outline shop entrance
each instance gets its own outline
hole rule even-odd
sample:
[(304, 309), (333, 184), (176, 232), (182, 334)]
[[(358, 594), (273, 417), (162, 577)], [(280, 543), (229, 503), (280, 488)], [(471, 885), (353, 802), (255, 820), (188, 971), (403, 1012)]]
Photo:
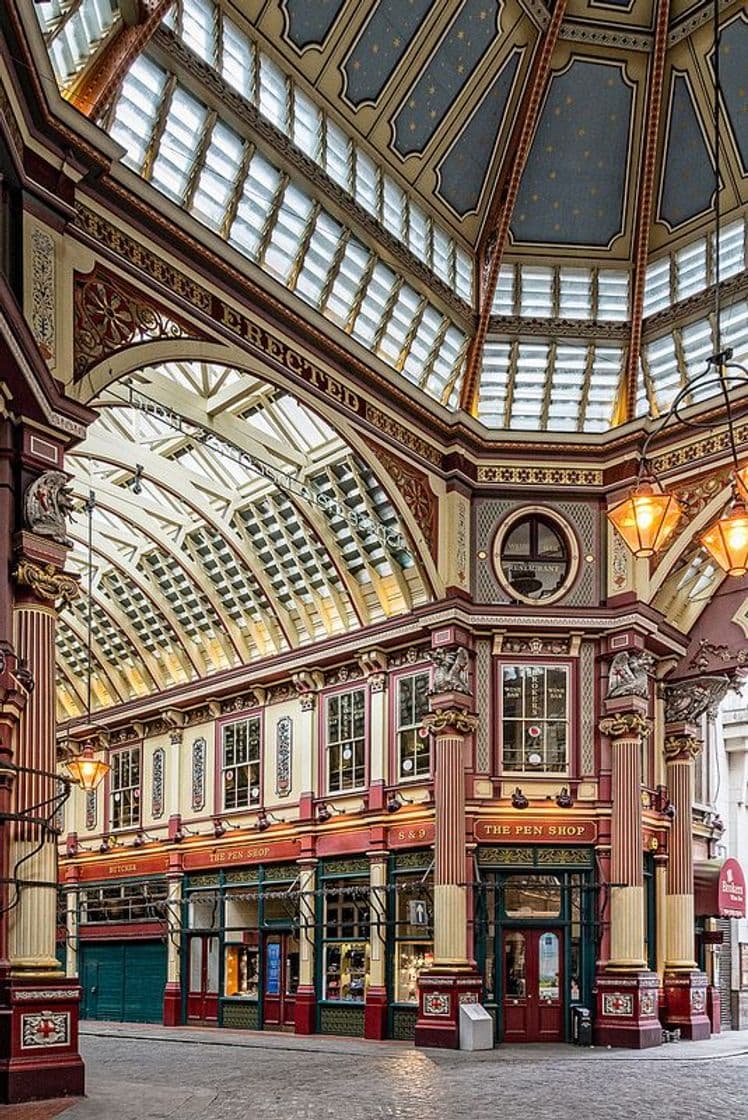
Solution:
[(189, 940), (189, 958), (187, 1008), (187, 1020), (194, 1022), (217, 1022), (218, 1015), (219, 965), (219, 938), (215, 935), (192, 935)]
[(263, 992), (263, 1027), (292, 1028), (294, 1024), (295, 999), (299, 981), (299, 940), (292, 931), (274, 931), (263, 934), (263, 955), (264, 969)]
[(562, 1041), (564, 1037), (563, 974), (563, 934), (560, 930), (524, 927), (505, 927), (502, 936), (504, 1032), (504, 1042), (545, 1042)]

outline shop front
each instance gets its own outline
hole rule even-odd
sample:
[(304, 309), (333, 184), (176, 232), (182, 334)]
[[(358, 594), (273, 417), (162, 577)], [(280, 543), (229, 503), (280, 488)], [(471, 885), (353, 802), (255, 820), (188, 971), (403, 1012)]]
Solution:
[(558, 1042), (570, 1039), (571, 1011), (574, 1006), (591, 1008), (597, 937), (596, 906), (598, 889), (594, 881), (594, 852), (592, 848), (498, 847), (491, 845), (477, 848), (474, 927), (476, 956), (484, 981), (484, 1005), (494, 1018), (496, 1042)]

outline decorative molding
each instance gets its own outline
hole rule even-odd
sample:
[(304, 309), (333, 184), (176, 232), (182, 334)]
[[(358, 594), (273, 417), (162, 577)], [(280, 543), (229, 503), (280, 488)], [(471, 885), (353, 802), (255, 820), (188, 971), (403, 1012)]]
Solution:
[(632, 1017), (634, 1013), (634, 999), (633, 994), (629, 993), (615, 992), (604, 992), (602, 998), (602, 1015), (612, 1017)]
[(727, 645), (713, 642), (703, 637), (699, 642), (696, 650), (688, 663), (689, 667), (704, 673), (708, 670), (714, 661), (732, 664), (741, 667), (748, 665), (748, 647), (742, 647), (737, 650), (731, 650)]
[(380, 444), (364, 437), (365, 442), (375, 454), (378, 460), (389, 474), (422, 533), (432, 555), (436, 560), (438, 547), (438, 500), (432, 489), (429, 476), (390, 452)]
[(494, 637), (493, 653), (496, 655), (509, 653), (517, 655), (544, 656), (568, 656), (571, 652), (571, 646), (573, 639), (569, 637), (554, 637), (511, 635), (503, 633), (497, 633)]
[(206, 793), (205, 788), (206, 774), (207, 744), (205, 738), (200, 737), (193, 741), (192, 750), (191, 799), (191, 808), (193, 812), (198, 812), (203, 810), (205, 806)]
[(42, 566), (26, 559), (22, 559), (17, 562), (14, 572), (15, 581), (22, 586), (28, 586), (35, 595), (41, 600), (52, 603), (60, 601), (62, 605), (69, 603), (78, 597), (80, 590), (78, 582), (75, 578), (60, 571), (52, 563)]
[(400, 445), (406, 447), (417, 454), (423, 459), (435, 466), (441, 465), (442, 459), (441, 452), (419, 436), (411, 429), (407, 428), (377, 407), (366, 402), (365, 419), (384, 434)]
[(74, 277), (74, 376), (77, 381), (97, 363), (132, 344), (146, 340), (204, 337), (192, 327), (155, 303), (145, 299), (142, 292), (97, 265), (91, 273), (84, 275), (76, 273)]
[(478, 717), (464, 709), (446, 708), (428, 714), (423, 718), (422, 725), (429, 733), (440, 736), (447, 736), (456, 734), (462, 736), (466, 736), (473, 733), (478, 725)]
[(585, 340), (596, 341), (606, 339), (623, 341), (627, 338), (630, 330), (629, 324), (625, 321), (573, 320), (549, 317), (541, 318), (519, 315), (492, 315), (489, 321), (489, 330), (491, 334), (498, 334), (511, 338), (525, 339), (529, 336), (537, 335), (554, 339), (568, 337), (576, 341)]
[(50, 366), (54, 367), (56, 346), (56, 260), (54, 239), (40, 226), (34, 225), (31, 234), (31, 306), (30, 321), (31, 329), (40, 351)]
[[(153, 751), (152, 765), (151, 814), (154, 820), (161, 818), (164, 812), (164, 785), (165, 763), (165, 749), (160, 747)], [(181, 732), (179, 732), (179, 741), (181, 744)]]
[(276, 727), (276, 794), (282, 797), (289, 796), (292, 787), (293, 722), (290, 716), (283, 716), (278, 721)]
[(599, 24), (565, 21), (562, 25), (559, 35), (560, 39), (570, 41), (585, 43), (601, 47), (611, 47), (627, 51), (637, 51), (651, 54), (653, 43), (652, 35), (648, 33), (636, 33), (628, 29), (622, 29), (600, 26)]
[(700, 752), (702, 744), (698, 738), (688, 735), (674, 735), (665, 737), (664, 747), (666, 762), (689, 760), (696, 758)]
[(47, 989), (13, 990), (13, 998), (17, 1001), (68, 1000), (72, 999), (77, 1000), (80, 996), (80, 989), (74, 988), (70, 989)]
[(443, 1017), (448, 1017), (451, 1012), (451, 994), (440, 992), (428, 992), (423, 994), (423, 1007), (424, 1015)]
[(239, 712), (250, 709), (263, 706), (266, 700), (266, 690), (260, 686), (254, 686), (249, 692), (226, 700), (221, 702), (220, 707), (221, 714)]
[(544, 485), (578, 487), (583, 486), (603, 486), (603, 470), (594, 468), (570, 467), (544, 467), (493, 465), (478, 465), (477, 478), (478, 483), (497, 483), (513, 485)]
[(622, 537), (615, 527), (611, 524), (610, 528), (611, 532), (610, 540), (611, 546), (611, 582), (614, 593), (623, 590), (629, 582), (631, 563), (631, 554)]
[(344, 665), (335, 668), (324, 674), (324, 682), (326, 686), (344, 684), (357, 682), (362, 680), (364, 676), (364, 670), (358, 665)]
[[(491, 695), (491, 647), (489, 641), (482, 639), (478, 639), (476, 645), (474, 666), (475, 682), (475, 692), (481, 703), (486, 705), (487, 713)], [(488, 717), (478, 721), (475, 743), (475, 759), (476, 771), (480, 774), (491, 774), (491, 739), (489, 721)]]
[[(703, 438), (663, 453), (652, 460), (652, 470), (658, 475), (686, 466), (691, 466), (695, 463), (707, 458), (717, 456), (730, 451), (730, 441), (728, 432), (726, 428)], [(748, 443), (748, 423), (735, 425), (735, 442), (738, 449)]]
[(644, 738), (649, 735), (651, 729), (649, 721), (636, 713), (619, 713), (605, 717), (599, 721), (600, 732), (611, 739), (630, 738)]
[(55, 1012), (46, 1010), (35, 1013), (21, 1015), (21, 1049), (44, 1048), (55, 1046), (67, 1046), (70, 1042), (70, 1012)]
[(468, 650), (463, 645), (450, 648), (436, 648), (431, 650), (431, 659), (435, 666), (432, 685), (432, 694), (455, 692), (469, 695), (471, 691), (469, 676), (470, 658)]

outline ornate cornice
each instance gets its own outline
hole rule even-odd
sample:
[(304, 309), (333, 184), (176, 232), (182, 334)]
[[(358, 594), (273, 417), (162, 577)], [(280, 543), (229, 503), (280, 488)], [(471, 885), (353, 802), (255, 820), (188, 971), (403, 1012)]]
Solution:
[(578, 467), (546, 467), (495, 465), (478, 465), (477, 482), (525, 485), (544, 485), (578, 487), (583, 486), (601, 486), (604, 480), (603, 469)]
[(80, 592), (79, 584), (74, 577), (58, 570), (53, 564), (41, 565), (27, 559), (21, 559), (17, 562), (14, 572), (15, 581), (20, 585), (29, 587), (38, 598), (46, 602), (55, 603), (59, 601), (64, 605), (76, 599)]
[(701, 741), (694, 736), (686, 735), (675, 735), (673, 736), (666, 736), (664, 745), (666, 761), (670, 762), (684, 760), (689, 760), (697, 757), (700, 752), (702, 745)]
[(466, 736), (474, 732), (478, 725), (478, 717), (474, 714), (470, 713), (463, 709), (451, 708), (446, 708), (428, 714), (423, 718), (422, 726), (431, 734), (442, 736), (447, 736), (451, 733), (461, 736)]
[(650, 733), (651, 728), (649, 721), (640, 715), (632, 712), (628, 713), (623, 712), (603, 718), (599, 724), (599, 729), (603, 735), (613, 739), (624, 738), (646, 738)]

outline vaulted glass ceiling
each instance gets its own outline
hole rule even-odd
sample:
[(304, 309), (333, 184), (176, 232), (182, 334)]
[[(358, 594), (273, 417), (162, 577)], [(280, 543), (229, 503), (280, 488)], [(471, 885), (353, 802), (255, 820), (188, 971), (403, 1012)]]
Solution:
[[(172, 363), (150, 368), (103, 391), (95, 404), (100, 416), (67, 461), (78, 506), (72, 529), (71, 568), (92, 593), (93, 708), (104, 707), (205, 677), (402, 613), (427, 600), (428, 593), (392, 504), (375, 472), (326, 422), (294, 398), (244, 371), (203, 363)], [(87, 604), (84, 597), (63, 612), (59, 628), (59, 697), (61, 718), (83, 714), (86, 703)], [(86, 501), (93, 496), (90, 526), (91, 559)]]
[[(247, 0), (175, 0), (100, 121), (124, 148), (124, 162), (170, 202), (193, 216), (205, 235), (219, 238), (301, 300), (304, 307), (353, 340), (363, 360), (375, 360), (443, 406), (457, 410), (478, 301), (474, 260), (487, 250), (516, 153), (517, 131), (532, 96), (551, 11), (515, 0), (473, 0), (314, 4), (285, 0), (263, 5)], [(611, 6), (568, 0), (513, 214), (471, 411), (490, 429), (603, 432), (625, 420), (635, 262), (634, 232), (645, 189), (643, 168), (656, 8), (651, 0)], [(700, 368), (716, 342), (709, 287), (714, 280), (713, 171), (709, 137), (712, 35), (710, 4), (683, 0), (671, 8), (652, 200), (634, 414), (661, 414), (688, 376)], [(722, 7), (722, 208), (727, 217), (722, 242), (723, 342), (748, 360), (746, 90), (739, 61), (748, 51), (748, 17), (739, 2)], [(71, 101), (88, 66), (117, 34), (122, 17), (117, 0), (52, 0), (35, 5), (61, 89)]]

